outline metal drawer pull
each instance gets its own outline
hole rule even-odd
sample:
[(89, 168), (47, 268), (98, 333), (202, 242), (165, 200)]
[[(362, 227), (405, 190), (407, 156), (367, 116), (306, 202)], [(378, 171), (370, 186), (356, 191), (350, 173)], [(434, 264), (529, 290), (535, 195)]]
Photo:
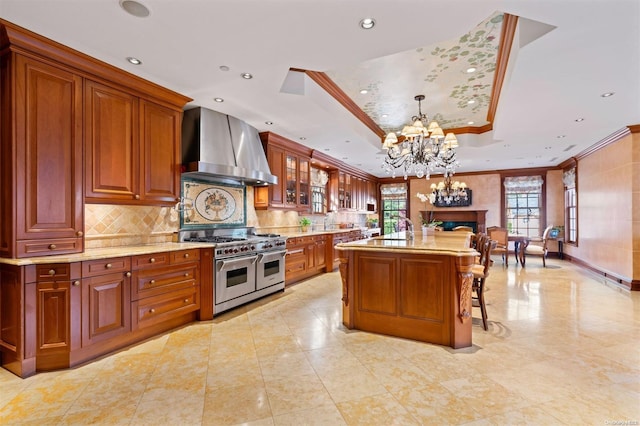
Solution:
[(189, 299), (184, 299), (184, 303), (188, 303), (189, 301)]
[(131, 272), (126, 272), (125, 275), (125, 277), (131, 277), (132, 273), (131, 275)]
[(155, 258), (151, 258), (149, 259), (150, 263), (155, 263), (156, 259)]
[(52, 250), (53, 250), (57, 248), (58, 247), (54, 244), (51, 244), (47, 247)]
[(48, 272), (48, 274), (52, 276), (55, 275), (56, 271), (54, 269), (50, 269)]
[(152, 308), (148, 311), (151, 313), (155, 313), (155, 309), (153, 308)]
[(73, 282), (73, 286), (78, 286), (80, 285), (80, 281), (78, 280), (77, 280)]
[(291, 250), (287, 251), (287, 255), (290, 255), (299, 253), (303, 253), (304, 251), (304, 249), (298, 249), (296, 250)]
[(185, 258), (189, 258), (189, 253), (185, 253), (184, 256)]
[(185, 277), (189, 277), (189, 273), (188, 272), (184, 274)]
[(110, 269), (114, 266), (110, 263), (107, 263), (105, 266), (106, 269)]
[(151, 285), (155, 284), (155, 280), (153, 279), (149, 281), (150, 286)]
[(76, 234), (78, 237), (82, 237), (83, 235), (83, 231), (77, 231)]

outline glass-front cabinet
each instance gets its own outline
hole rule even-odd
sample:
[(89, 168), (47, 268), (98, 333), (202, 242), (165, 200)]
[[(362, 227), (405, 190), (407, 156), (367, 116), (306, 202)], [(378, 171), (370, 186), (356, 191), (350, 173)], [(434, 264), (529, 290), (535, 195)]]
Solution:
[(298, 199), (297, 182), (298, 169), (297, 165), (298, 165), (297, 157), (290, 155), (286, 155), (286, 205), (290, 207), (296, 207), (298, 202), (297, 197)]
[(310, 207), (310, 160), (307, 158), (298, 158), (299, 172), (299, 192), (298, 207)]

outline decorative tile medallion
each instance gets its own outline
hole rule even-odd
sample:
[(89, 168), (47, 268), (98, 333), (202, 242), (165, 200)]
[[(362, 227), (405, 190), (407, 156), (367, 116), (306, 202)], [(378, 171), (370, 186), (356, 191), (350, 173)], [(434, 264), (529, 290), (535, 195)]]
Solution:
[(246, 226), (246, 187), (239, 185), (231, 185), (184, 179), (182, 183), (182, 194), (186, 208), (181, 215), (181, 227), (186, 228), (192, 227), (231, 226)]

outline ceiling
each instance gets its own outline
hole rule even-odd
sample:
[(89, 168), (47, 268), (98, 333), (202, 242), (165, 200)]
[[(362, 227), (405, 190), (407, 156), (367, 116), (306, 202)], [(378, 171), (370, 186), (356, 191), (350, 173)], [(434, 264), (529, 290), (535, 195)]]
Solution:
[[(414, 95), (425, 94), (421, 112), (439, 119), (443, 128), (461, 128), (458, 172), (554, 166), (628, 125), (640, 124), (640, 3), (636, 0), (551, 0), (543, 1), (441, 0), (139, 0), (152, 12), (144, 19), (125, 13), (118, 0), (0, 0), (0, 17), (194, 99), (187, 107), (202, 106), (238, 117), (262, 131), (272, 131), (377, 176), (384, 177), (380, 136), (299, 69), (324, 73), (385, 132), (399, 130), (419, 111)], [(492, 89), (504, 13), (520, 17), (499, 93)], [(373, 17), (377, 23), (370, 31), (359, 28), (360, 20)], [(491, 121), (486, 120), (492, 96), (500, 99)], [(125, 58), (138, 57), (143, 63), (134, 67)], [(240, 77), (246, 71), (254, 76), (249, 80)], [(472, 64), (477, 69), (473, 74), (466, 71)], [(613, 91), (613, 97), (600, 96)]]

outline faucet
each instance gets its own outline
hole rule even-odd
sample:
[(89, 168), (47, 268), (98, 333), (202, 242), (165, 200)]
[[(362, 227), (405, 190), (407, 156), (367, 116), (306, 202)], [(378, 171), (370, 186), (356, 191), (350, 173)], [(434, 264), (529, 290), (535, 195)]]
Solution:
[(398, 215), (394, 215), (396, 216), (392, 216), (392, 218), (401, 219), (405, 221), (407, 226), (407, 228), (406, 235), (408, 240), (413, 240), (414, 238), (414, 226), (412, 221), (407, 217), (402, 217)]

